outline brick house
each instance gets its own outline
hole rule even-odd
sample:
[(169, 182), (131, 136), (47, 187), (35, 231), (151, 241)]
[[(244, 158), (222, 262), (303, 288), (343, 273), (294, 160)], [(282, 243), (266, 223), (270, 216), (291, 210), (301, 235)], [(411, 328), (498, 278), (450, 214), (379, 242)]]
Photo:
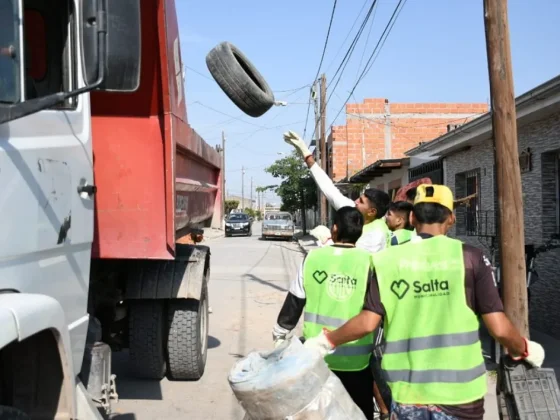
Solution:
[[(524, 207), (525, 246), (538, 246), (560, 230), (559, 176), (560, 172), (560, 75), (522, 95), (516, 99), (518, 138)], [(478, 247), (485, 247), (490, 254), (496, 242), (496, 197), (491, 115), (488, 113), (432, 141), (407, 152), (408, 157), (428, 159), (430, 163), (439, 162), (442, 167), (443, 182), (451, 188), (457, 198), (477, 194), (470, 199), (468, 207), (457, 209), (457, 224), (449, 234)], [(532, 288), (531, 305), (531, 324), (556, 338), (560, 338), (560, 319), (555, 315), (560, 313), (560, 250), (554, 250), (539, 256), (535, 263), (540, 279)], [(410, 171), (420, 168), (412, 165)]]
[(329, 158), (327, 166), (329, 174), (334, 181), (347, 181), (351, 183), (368, 183), (373, 187), (382, 187), (386, 191), (393, 190), (408, 182), (408, 160), (403, 153), (421, 143), (432, 139), (463, 123), (488, 111), (488, 105), (483, 103), (464, 104), (460, 103), (390, 103), (388, 99), (365, 99), (363, 103), (346, 104), (346, 126), (333, 126), (329, 135), (327, 145)]

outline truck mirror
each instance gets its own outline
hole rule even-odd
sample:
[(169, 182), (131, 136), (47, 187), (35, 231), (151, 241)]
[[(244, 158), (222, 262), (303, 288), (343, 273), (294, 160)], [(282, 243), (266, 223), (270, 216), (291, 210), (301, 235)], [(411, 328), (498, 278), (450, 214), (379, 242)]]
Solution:
[(138, 88), (140, 81), (140, 55), (141, 51), (140, 8), (140, 0), (120, 0), (116, 1), (104, 0), (84, 0), (82, 11), (82, 43), (84, 66), (84, 77), (88, 86), (105, 91), (134, 92)]

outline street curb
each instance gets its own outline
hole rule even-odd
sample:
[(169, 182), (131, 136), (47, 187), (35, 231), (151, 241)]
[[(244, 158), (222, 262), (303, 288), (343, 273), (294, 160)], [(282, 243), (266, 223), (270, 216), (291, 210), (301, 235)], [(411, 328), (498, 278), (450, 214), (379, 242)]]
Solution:
[(226, 235), (225, 234), (224, 232), (219, 233), (221, 234), (214, 236), (210, 237), (206, 237), (205, 235), (203, 242), (211, 241), (215, 239), (222, 238)]

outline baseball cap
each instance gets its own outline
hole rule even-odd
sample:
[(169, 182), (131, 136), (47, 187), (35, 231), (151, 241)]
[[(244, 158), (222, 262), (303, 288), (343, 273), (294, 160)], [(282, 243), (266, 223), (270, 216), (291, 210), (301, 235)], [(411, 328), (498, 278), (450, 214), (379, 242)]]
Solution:
[(448, 209), (453, 212), (454, 207), (454, 203), (453, 194), (447, 186), (443, 185), (434, 185), (422, 184), (417, 187), (416, 198), (415, 196), (414, 205), (421, 203), (434, 203), (442, 205)]

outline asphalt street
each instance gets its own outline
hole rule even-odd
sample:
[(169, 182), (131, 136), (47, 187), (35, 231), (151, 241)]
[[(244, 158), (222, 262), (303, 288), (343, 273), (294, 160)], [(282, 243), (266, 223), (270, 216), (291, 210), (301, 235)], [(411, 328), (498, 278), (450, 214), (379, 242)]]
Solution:
[(206, 242), (211, 248), (211, 276), (209, 284), (210, 304), (214, 312), (210, 315), (208, 360), (202, 380), (190, 382), (136, 380), (128, 373), (126, 352), (113, 355), (113, 373), (117, 373), (117, 390), (121, 400), (113, 405), (115, 413), (111, 418), (121, 420), (191, 419), (242, 420), (244, 415), (230, 389), (227, 379), (228, 373), (237, 360), (252, 351), (272, 348), (271, 332), (291, 281), (295, 275), (303, 256), (297, 243), (278, 240), (264, 241), (260, 239), (260, 224), (255, 224), (252, 237), (215, 238)]

